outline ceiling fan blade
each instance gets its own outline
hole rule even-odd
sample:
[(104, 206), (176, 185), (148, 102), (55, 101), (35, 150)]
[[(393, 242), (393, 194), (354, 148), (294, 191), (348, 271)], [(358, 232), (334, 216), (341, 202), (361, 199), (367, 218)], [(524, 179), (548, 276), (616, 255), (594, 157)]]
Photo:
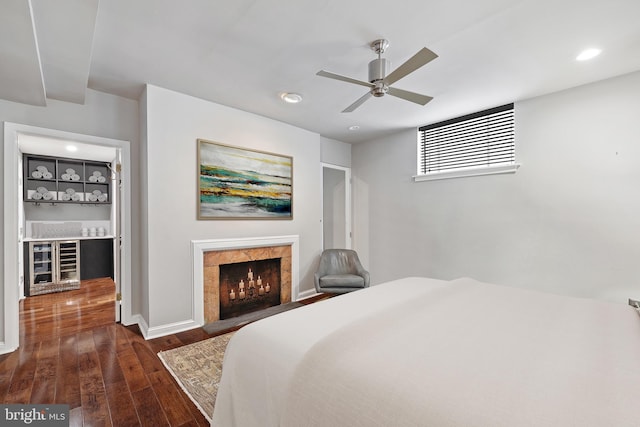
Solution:
[(374, 87), (371, 83), (358, 80), (343, 76), (323, 70), (322, 70), (317, 73), (318, 77), (319, 76), (330, 78), (338, 80), (363, 86), (368, 87)]
[(392, 84), (438, 57), (439, 56), (426, 47), (422, 49), (387, 76), (384, 80), (387, 85), (391, 85)]
[(422, 105), (424, 105), (433, 99), (432, 97), (400, 89), (389, 87), (387, 94), (406, 100), (412, 102)]
[(361, 105), (372, 96), (371, 92), (367, 92), (367, 93), (352, 104), (342, 111), (344, 113), (353, 111)]

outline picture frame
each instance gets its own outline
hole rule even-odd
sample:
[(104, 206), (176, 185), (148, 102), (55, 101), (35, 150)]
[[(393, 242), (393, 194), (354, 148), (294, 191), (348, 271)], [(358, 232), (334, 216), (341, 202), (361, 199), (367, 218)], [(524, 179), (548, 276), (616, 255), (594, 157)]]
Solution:
[(293, 220), (293, 157), (262, 151), (238, 147), (198, 138), (197, 142), (198, 156), (198, 199), (197, 211), (199, 220), (241, 219), (274, 219)]

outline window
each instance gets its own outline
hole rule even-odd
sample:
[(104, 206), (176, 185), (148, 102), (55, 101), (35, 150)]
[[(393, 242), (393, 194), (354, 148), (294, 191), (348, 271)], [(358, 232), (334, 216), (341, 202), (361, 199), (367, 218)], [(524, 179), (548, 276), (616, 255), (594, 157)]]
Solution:
[(418, 175), (413, 178), (417, 181), (449, 178), (453, 177), (515, 172), (519, 166), (515, 161), (514, 116), (514, 105), (512, 103), (441, 122), (419, 127), (418, 156)]

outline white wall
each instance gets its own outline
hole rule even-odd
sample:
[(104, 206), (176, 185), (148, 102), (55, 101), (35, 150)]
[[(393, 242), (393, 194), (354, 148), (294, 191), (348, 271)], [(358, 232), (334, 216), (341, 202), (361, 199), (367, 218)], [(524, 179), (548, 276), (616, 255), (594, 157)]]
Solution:
[(467, 276), (486, 281), (564, 294), (597, 298), (626, 303), (627, 298), (640, 296), (640, 89), (640, 72), (522, 102), (516, 103), (516, 155), (522, 166), (517, 174), (465, 178), (415, 183), (410, 180), (416, 169), (416, 132), (411, 130), (353, 147), (355, 247), (370, 270), (373, 284), (410, 275), (421, 275), (445, 279)]
[[(91, 90), (87, 90), (85, 105), (68, 103), (54, 100), (47, 100), (47, 107), (33, 106), (0, 100), (0, 121), (40, 127), (88, 135), (131, 141), (132, 147), (132, 164), (137, 165), (139, 161), (136, 148), (139, 133), (138, 124), (138, 103), (135, 101)], [(139, 226), (137, 212), (139, 208), (137, 187), (138, 175), (134, 172), (132, 176), (132, 203), (133, 221), (132, 228), (135, 232)], [(133, 286), (138, 282), (137, 278), (139, 261), (136, 254), (140, 252), (136, 245), (138, 240), (134, 233), (133, 244), (132, 276)], [(5, 292), (0, 292), (0, 331), (4, 330), (3, 320), (4, 316), (3, 310), (4, 306), (3, 296)], [(4, 182), (0, 186), (0, 197), (4, 198)], [(2, 236), (4, 240), (4, 212), (2, 212)], [(4, 278), (4, 268), (0, 262), (0, 278)], [(133, 312), (137, 310), (136, 306), (138, 302), (135, 298), (132, 302)], [(0, 164), (4, 163), (3, 150), (0, 150)], [(4, 249), (0, 246), (0, 255), (5, 258)], [(0, 174), (0, 181), (4, 176)], [(3, 287), (8, 284), (2, 283)]]
[[(192, 307), (190, 241), (197, 239), (237, 238), (296, 234), (300, 236), (300, 292), (313, 289), (313, 275), (321, 249), (320, 166), (320, 136), (314, 133), (266, 118), (153, 86), (148, 86), (141, 103), (146, 101), (146, 139), (142, 141), (142, 168), (145, 172), (142, 185), (148, 211), (143, 219), (145, 239), (142, 258), (146, 260), (143, 285), (148, 288), (148, 316), (145, 320), (152, 334), (159, 334), (188, 323), (193, 317)], [(197, 187), (198, 183), (197, 142), (198, 137), (225, 144), (293, 156), (293, 220), (197, 220)]]
[(322, 162), (344, 167), (351, 167), (351, 155), (352, 145), (333, 139), (320, 136), (321, 150), (321, 160)]

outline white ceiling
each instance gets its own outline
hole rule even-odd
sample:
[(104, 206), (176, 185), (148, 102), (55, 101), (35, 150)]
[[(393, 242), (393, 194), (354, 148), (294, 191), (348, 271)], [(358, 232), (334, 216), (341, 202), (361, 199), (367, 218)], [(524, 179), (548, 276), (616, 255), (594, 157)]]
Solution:
[[(347, 142), (358, 142), (401, 130), (635, 71), (640, 69), (640, 0), (397, 0), (245, 0), (223, 1), (199, 0), (180, 1), (170, 0), (31, 0), (31, 9), (24, 0), (3, 0), (0, 6), (0, 98), (43, 106), (48, 97), (82, 104), (86, 87), (137, 100), (145, 82), (261, 115)], [(375, 57), (368, 44), (377, 38), (387, 38), (391, 44), (384, 56), (391, 60), (393, 70), (425, 45), (440, 56), (393, 86), (435, 97), (424, 107), (390, 96), (372, 98), (351, 114), (340, 112), (366, 92), (366, 88), (316, 76), (321, 69), (367, 81), (367, 63)], [(600, 47), (604, 53), (590, 62), (575, 62), (576, 55), (586, 47)], [(277, 96), (284, 91), (298, 92), (305, 99), (298, 105), (285, 104)], [(347, 130), (352, 124), (361, 127), (357, 132)], [(35, 23), (35, 36), (28, 23)]]

